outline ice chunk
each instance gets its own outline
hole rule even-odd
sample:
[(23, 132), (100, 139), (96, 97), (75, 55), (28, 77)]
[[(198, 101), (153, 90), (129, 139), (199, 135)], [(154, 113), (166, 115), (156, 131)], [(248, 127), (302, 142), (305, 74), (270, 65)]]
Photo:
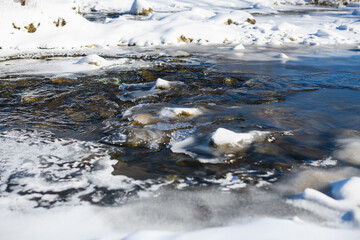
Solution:
[(237, 133), (224, 128), (218, 128), (212, 135), (210, 141), (216, 146), (225, 146), (245, 148), (249, 146), (251, 144), (256, 141), (263, 141), (269, 133), (270, 132), (260, 131), (251, 131), (247, 133)]

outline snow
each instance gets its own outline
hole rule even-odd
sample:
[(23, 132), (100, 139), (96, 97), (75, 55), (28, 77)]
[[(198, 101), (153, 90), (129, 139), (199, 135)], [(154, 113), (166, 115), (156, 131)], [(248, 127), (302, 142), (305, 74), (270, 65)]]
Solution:
[[(173, 0), (169, 2), (162, 0), (151, 1), (151, 4), (143, 0), (132, 1), (128, 0), (122, 1), (107, 0), (103, 1), (80, 1), (74, 2), (70, 0), (62, 1), (30, 1), (30, 5), (22, 6), (9, 0), (2, 0), (4, 5), (0, 10), (1, 22), (0, 54), (4, 55), (23, 51), (36, 50), (40, 51), (47, 50), (82, 49), (88, 46), (104, 46), (116, 49), (120, 45), (135, 45), (140, 46), (161, 45), (202, 44), (269, 45), (303, 44), (308, 45), (349, 44), (356, 44), (360, 42), (356, 12), (359, 10), (348, 7), (335, 12), (324, 11), (317, 14), (310, 13), (303, 18), (301, 14), (296, 15), (276, 14), (280, 11), (304, 11), (319, 8), (307, 6), (302, 1), (277, 1), (269, 0), (260, 2), (255, 0), (241, 1), (216, 1), (212, 0), (195, 2)], [(91, 10), (119, 11), (122, 15), (114, 19), (107, 18), (102, 22), (89, 22), (81, 15), (81, 11), (87, 12)], [(151, 8), (154, 12), (148, 11), (145, 15), (133, 16), (128, 13), (143, 14), (143, 9), (148, 10)], [(348, 26), (346, 29), (338, 26)], [(266, 15), (270, 13), (275, 15)]]
[(84, 57), (74, 64), (88, 64), (93, 65), (99, 67), (103, 66), (107, 66), (111, 65), (111, 63), (107, 61), (103, 58), (95, 54), (94, 54)]
[(160, 78), (158, 78), (155, 83), (154, 88), (153, 86), (152, 90), (159, 89), (160, 89), (164, 90), (172, 88), (171, 87), (172, 82), (171, 84), (171, 82)]
[(210, 139), (212, 143), (216, 146), (220, 147), (225, 145), (229, 145), (232, 147), (246, 148), (247, 147), (251, 144), (256, 141), (263, 141), (270, 132), (260, 131), (251, 131), (247, 133), (237, 133), (224, 128), (218, 128), (212, 135)]
[(360, 203), (360, 192), (358, 191), (353, 191), (356, 189), (360, 189), (360, 178), (358, 177), (353, 177), (348, 179), (347, 179), (333, 183), (332, 186), (331, 190), (332, 194), (336, 199), (341, 200), (347, 200), (352, 201), (356, 203)]
[(134, 1), (131, 7), (130, 12), (130, 13), (135, 15), (140, 14), (144, 13), (143, 12), (143, 11), (151, 9), (151, 6), (147, 1), (143, 0), (134, 0)]

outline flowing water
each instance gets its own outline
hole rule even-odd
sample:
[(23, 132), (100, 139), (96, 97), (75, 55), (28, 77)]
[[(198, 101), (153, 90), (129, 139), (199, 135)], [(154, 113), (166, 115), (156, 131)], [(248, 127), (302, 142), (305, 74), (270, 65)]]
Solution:
[[(194, 228), (190, 222), (196, 220), (198, 227), (224, 225), (226, 219), (250, 218), (255, 214), (283, 216), (293, 215), (295, 210), (282, 201), (290, 194), (298, 194), (306, 187), (324, 188), (326, 181), (360, 174), (356, 157), (348, 157), (347, 141), (360, 141), (360, 53), (351, 47), (340, 50), (314, 48), (305, 50), (290, 48), (285, 51), (291, 58), (286, 61), (272, 58), (278, 49), (256, 48), (235, 54), (225, 48), (201, 47), (193, 50), (191, 54), (177, 51), (173, 54), (160, 53), (156, 50), (133, 50), (144, 53), (137, 55), (130, 53), (105, 57), (109, 59), (124, 58), (149, 65), (125, 69), (114, 68), (62, 77), (47, 74), (16, 71), (3, 67), (12, 62), (25, 60), (8, 60), (1, 62), (3, 71), (0, 82), (0, 198), (12, 208), (51, 208), (68, 204), (88, 203), (99, 206), (117, 207), (129, 204), (132, 220), (124, 218), (117, 223), (126, 225), (127, 220), (139, 223), (138, 213), (146, 211), (149, 217), (141, 223), (150, 225), (154, 216), (167, 220), (160, 223), (180, 222), (190, 229)], [(216, 146), (211, 139), (220, 127), (237, 133), (262, 132), (262, 136), (241, 147)], [(170, 89), (153, 89), (158, 77), (172, 82)], [(38, 65), (59, 60), (63, 57), (44, 57), (33, 60)], [(196, 109), (196, 114), (187, 111), (173, 112), (177, 108)], [(161, 208), (168, 209), (162, 213), (156, 212)], [(300, 177), (288, 180), (297, 173)], [(321, 179), (319, 173), (328, 176)], [(184, 223), (189, 217), (189, 224)]]

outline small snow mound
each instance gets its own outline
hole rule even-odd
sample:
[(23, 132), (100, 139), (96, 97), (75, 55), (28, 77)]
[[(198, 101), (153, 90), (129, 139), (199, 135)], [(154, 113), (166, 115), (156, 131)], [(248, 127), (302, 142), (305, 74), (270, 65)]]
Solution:
[(171, 87), (171, 82), (160, 78), (158, 78), (155, 83), (154, 88), (153, 86), (152, 90), (158, 89), (163, 90), (170, 89)]
[(245, 148), (251, 144), (256, 141), (261, 141), (265, 140), (265, 138), (269, 133), (270, 132), (255, 131), (251, 131), (247, 133), (237, 133), (224, 128), (218, 128), (212, 135), (210, 139), (211, 143), (212, 143), (216, 146), (227, 146)]
[(331, 192), (334, 197), (339, 200), (348, 200), (360, 203), (360, 191), (359, 193), (360, 185), (360, 178), (358, 177), (354, 177), (347, 179), (333, 183), (331, 186)]
[(172, 118), (181, 117), (183, 116), (188, 117), (197, 116), (202, 114), (202, 112), (200, 109), (196, 108), (174, 108), (166, 107), (161, 110), (160, 115), (162, 117)]
[(246, 48), (241, 44), (237, 45), (232, 49), (235, 50), (243, 50)]
[(282, 53), (279, 54), (275, 56), (276, 58), (285, 59), (289, 59), (289, 58), (286, 54)]
[(352, 13), (352, 15), (360, 16), (360, 9), (355, 9)]
[(110, 62), (109, 62), (103, 58), (95, 54), (91, 54), (93, 55), (89, 55), (85, 57), (84, 57), (77, 62), (75, 63), (78, 64), (88, 64), (100, 67), (101, 66), (106, 66), (110, 65)]
[(315, 33), (316, 36), (321, 37), (328, 37), (332, 35), (332, 33), (330, 31), (321, 29), (317, 29), (319, 30)]
[(133, 4), (132, 5), (130, 10), (130, 14), (137, 15), (141, 14), (143, 15), (147, 15), (153, 11), (150, 4), (147, 1), (143, 0), (134, 0)]

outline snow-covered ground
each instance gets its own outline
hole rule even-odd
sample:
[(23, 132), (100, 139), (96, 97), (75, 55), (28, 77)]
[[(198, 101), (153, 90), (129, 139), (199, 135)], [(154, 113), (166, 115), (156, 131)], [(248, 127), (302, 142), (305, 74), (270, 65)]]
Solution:
[[(311, 5), (302, 0), (290, 0), (284, 1), (266, 0), (262, 1), (254, 0), (241, 1), (237, 0), (225, 1), (182, 1), (174, 0), (170, 1), (158, 0), (152, 1), (134, 0), (112, 1), (58, 1), (28, 0), (28, 6), (24, 6), (11, 0), (2, 0), (0, 11), (1, 20), (0, 25), (1, 36), (0, 41), (1, 55), (19, 51), (49, 49), (64, 50), (115, 47), (126, 45), (148, 46), (153, 45), (205, 44), (262, 45), (283, 45), (290, 44), (315, 45), (338, 44), (360, 44), (359, 4), (353, 3), (337, 8), (322, 7)], [(103, 14), (101, 20), (94, 22), (87, 21), (83, 16), (96, 16), (99, 12)], [(111, 18), (103, 13), (115, 13), (116, 18)], [(131, 15), (137, 12), (141, 15)]]

